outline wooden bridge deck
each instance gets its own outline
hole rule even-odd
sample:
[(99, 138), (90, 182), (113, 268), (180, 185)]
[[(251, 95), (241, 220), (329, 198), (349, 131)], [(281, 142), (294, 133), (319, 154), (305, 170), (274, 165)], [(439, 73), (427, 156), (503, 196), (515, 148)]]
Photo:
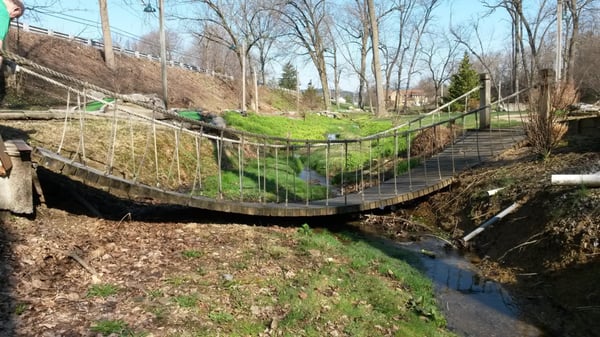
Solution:
[(451, 184), (457, 174), (480, 163), (491, 159), (507, 149), (515, 146), (524, 139), (522, 130), (488, 130), (484, 131), (469, 131), (451, 146), (447, 147), (444, 151), (413, 168), (410, 172), (359, 192), (324, 200), (312, 201), (308, 203), (266, 203), (220, 200), (163, 190), (151, 186), (143, 185), (116, 176), (108, 175), (103, 172), (69, 160), (43, 148), (36, 149), (34, 156), (40, 165), (54, 172), (65, 175), (85, 184), (105, 191), (117, 196), (133, 200), (143, 200), (169, 204), (174, 204), (208, 210), (250, 215), (282, 217), (307, 217), (354, 213), (382, 208), (388, 206), (398, 204), (430, 194)]

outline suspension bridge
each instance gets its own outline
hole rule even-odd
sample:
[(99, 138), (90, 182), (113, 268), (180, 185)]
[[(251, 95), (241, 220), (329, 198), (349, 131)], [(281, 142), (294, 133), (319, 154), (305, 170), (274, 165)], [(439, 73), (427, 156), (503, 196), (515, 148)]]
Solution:
[[(67, 97), (67, 108), (53, 111), (53, 124), (60, 126), (56, 141), (34, 146), (32, 156), (36, 165), (116, 196), (134, 201), (180, 205), (199, 209), (259, 216), (294, 217), (324, 216), (368, 211), (402, 203), (424, 196), (449, 186), (458, 174), (496, 156), (524, 140), (523, 119), (517, 112), (494, 111), (493, 106), (513, 98), (517, 93), (496, 102), (491, 102), (489, 76), (482, 74), (481, 85), (459, 98), (468, 101), (469, 96), (479, 90), (481, 103), (479, 108), (461, 113), (443, 112), (446, 105), (380, 133), (356, 139), (294, 139), (255, 134), (184, 118), (150, 103), (140, 102), (129, 96), (115, 93), (54, 71), (16, 55), (4, 52), (7, 57), (17, 63), (22, 74), (47, 82)], [(99, 102), (107, 108), (102, 112), (91, 112), (84, 109), (88, 102)], [(91, 93), (98, 92), (112, 99), (107, 101)], [(292, 168), (298, 162), (304, 177)], [(313, 170), (318, 165), (319, 173)]]

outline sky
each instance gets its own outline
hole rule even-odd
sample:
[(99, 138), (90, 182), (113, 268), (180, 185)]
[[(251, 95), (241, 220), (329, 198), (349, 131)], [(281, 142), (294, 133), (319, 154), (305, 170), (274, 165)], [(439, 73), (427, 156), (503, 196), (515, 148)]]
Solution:
[[(85, 38), (90, 38), (100, 40), (102, 36), (98, 2), (94, 0), (63, 0), (51, 8), (45, 8), (41, 5), (51, 0), (25, 0), (25, 4), (28, 9), (21, 22), (55, 31)], [(109, 19), (114, 39), (113, 43), (117, 45), (127, 40), (134, 40), (148, 32), (158, 30), (159, 22), (157, 13), (145, 13), (144, 9), (149, 1), (154, 8), (158, 7), (157, 0), (108, 0)], [(464, 23), (481, 16), (485, 9), (478, 0), (443, 0), (442, 4), (435, 13), (437, 24), (447, 27), (451, 24)], [(499, 18), (499, 14), (485, 19), (485, 33), (490, 41), (504, 40), (506, 38), (505, 27), (509, 27), (509, 23)], [(303, 60), (298, 60), (297, 65), (301, 70), (299, 79), (302, 88), (311, 81), (316, 87), (320, 86), (316, 71), (310, 62)], [(185, 27), (180, 27), (180, 21), (168, 19), (170, 0), (166, 0), (165, 6), (167, 17), (165, 24), (167, 30), (185, 31)], [(347, 75), (352, 80), (344, 81), (343, 90), (356, 91), (359, 81)], [(280, 72), (277, 65), (271, 70), (275, 76)]]

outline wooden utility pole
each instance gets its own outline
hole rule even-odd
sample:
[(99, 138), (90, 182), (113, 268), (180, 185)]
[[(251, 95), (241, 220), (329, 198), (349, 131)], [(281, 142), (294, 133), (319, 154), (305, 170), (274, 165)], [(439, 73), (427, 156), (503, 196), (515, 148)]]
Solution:
[(382, 115), (386, 112), (385, 103), (385, 94), (383, 88), (383, 82), (381, 71), (381, 65), (379, 55), (379, 41), (378, 20), (374, 4), (374, 0), (367, 0), (368, 11), (371, 31), (371, 37), (373, 57), (373, 71), (375, 79), (377, 100), (376, 115)]
[(107, 6), (107, 0), (99, 0), (100, 12), (101, 20), (103, 35), (104, 53), (105, 63), (109, 69), (114, 70), (116, 66), (115, 65), (114, 51), (113, 50), (111, 33), (109, 20)]
[(555, 73), (556, 77), (555, 79), (557, 83), (560, 83), (562, 75), (562, 22), (563, 0), (557, 0), (557, 33), (556, 40), (557, 38), (556, 47), (556, 56)]
[(246, 112), (246, 44), (244, 38), (242, 41), (242, 48), (241, 52), (242, 62), (242, 105), (241, 110), (244, 115)]
[(480, 100), (479, 123), (480, 123), (479, 128), (481, 130), (485, 129), (489, 129), (491, 124), (491, 76), (487, 73), (481, 73), (480, 76)]
[(165, 108), (166, 110), (168, 107), (168, 93), (167, 76), (166, 53), (166, 36), (164, 24), (164, 0), (159, 0), (159, 19), (160, 23), (159, 24), (160, 36), (161, 58), (161, 75), (162, 81), (163, 97)]
[(547, 122), (552, 111), (552, 93), (554, 89), (554, 83), (555, 75), (553, 69), (542, 69), (540, 72), (540, 97), (538, 109), (539, 109), (539, 116), (543, 122)]

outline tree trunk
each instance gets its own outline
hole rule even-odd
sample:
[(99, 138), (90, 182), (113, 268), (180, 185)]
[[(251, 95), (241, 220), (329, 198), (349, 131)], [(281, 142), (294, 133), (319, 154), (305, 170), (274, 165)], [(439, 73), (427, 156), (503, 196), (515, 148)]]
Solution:
[(102, 27), (103, 35), (104, 52), (105, 64), (109, 69), (114, 70), (115, 68), (115, 61), (113, 48), (112, 44), (112, 40), (108, 15), (107, 4), (107, 0), (99, 0), (100, 11)]
[(327, 75), (326, 64), (324, 56), (320, 55), (317, 60), (318, 71), (323, 92), (323, 96), (324, 106), (325, 110), (329, 110), (330, 106), (330, 94)]
[(566, 58), (567, 58), (565, 74), (565, 78), (568, 83), (573, 83), (574, 79), (575, 59), (577, 51), (577, 47), (579, 38), (579, 14), (577, 6), (577, 0), (571, 0), (567, 2), (567, 6), (571, 14), (572, 26), (571, 28), (572, 30), (568, 45)]
[(371, 31), (371, 37), (373, 56), (373, 71), (375, 79), (376, 89), (377, 102), (376, 111), (376, 115), (380, 116), (385, 114), (386, 110), (385, 107), (385, 94), (383, 88), (380, 59), (379, 54), (379, 36), (378, 27), (377, 16), (375, 12), (374, 0), (367, 0)]

